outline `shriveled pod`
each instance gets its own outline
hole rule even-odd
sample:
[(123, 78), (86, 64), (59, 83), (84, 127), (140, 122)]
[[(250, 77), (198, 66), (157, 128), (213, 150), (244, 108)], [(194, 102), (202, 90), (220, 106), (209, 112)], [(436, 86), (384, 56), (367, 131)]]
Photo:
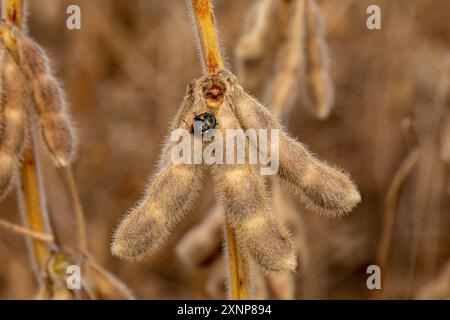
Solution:
[(256, 0), (249, 10), (244, 25), (243, 34), (239, 41), (235, 51), (236, 58), (237, 74), (248, 90), (255, 93), (261, 86), (264, 81), (266, 73), (270, 72), (273, 54), (276, 48), (276, 42), (272, 34), (275, 21), (273, 15), (277, 0)]
[(318, 119), (323, 119), (327, 118), (332, 108), (334, 99), (334, 89), (330, 69), (330, 62), (328, 46), (325, 41), (324, 26), (324, 18), (320, 9), (315, 0), (304, 0), (306, 3), (306, 34), (305, 38), (306, 70), (306, 78), (308, 102), (309, 106)]
[(304, 49), (305, 27), (305, 0), (297, 0), (295, 1), (280, 1), (286, 8), (279, 14), (288, 15), (288, 22), (285, 27), (285, 31), (286, 35), (282, 45), (277, 54), (273, 79), (270, 80), (265, 95), (265, 100), (269, 103), (274, 114), (281, 115), (286, 114), (297, 100), (299, 91), (298, 87), (303, 76), (305, 62)]

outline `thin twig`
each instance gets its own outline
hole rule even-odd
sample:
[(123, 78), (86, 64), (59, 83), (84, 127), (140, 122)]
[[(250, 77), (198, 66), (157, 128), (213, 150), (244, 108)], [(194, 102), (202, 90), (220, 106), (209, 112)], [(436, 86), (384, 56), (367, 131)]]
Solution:
[(79, 249), (82, 253), (86, 253), (88, 249), (87, 234), (85, 221), (85, 217), (76, 184), (74, 176), (73, 171), (70, 165), (61, 169), (65, 175), (67, 186), (76, 218), (76, 223), (78, 238), (78, 243)]
[(51, 242), (55, 241), (53, 236), (48, 234), (35, 231), (16, 224), (0, 219), (0, 228), (1, 228), (9, 232), (32, 238), (32, 239), (44, 242)]
[[(205, 73), (211, 74), (224, 67), (223, 58), (216, 27), (213, 9), (210, 0), (192, 0), (192, 8), (195, 20), (199, 40), (201, 47)], [(228, 223), (226, 226), (226, 236), (227, 248), (230, 276), (230, 295), (231, 299), (250, 299), (250, 283), (248, 266), (240, 251), (240, 249), (236, 241), (234, 231)]]
[(385, 280), (387, 279), (388, 271), (388, 266), (389, 256), (397, 208), (398, 199), (402, 186), (419, 159), (421, 153), (419, 147), (417, 147), (412, 150), (402, 163), (396, 173), (389, 187), (385, 201), (385, 206), (382, 231), (378, 252), (378, 261), (381, 271), (382, 276), (383, 296), (386, 296), (386, 284)]

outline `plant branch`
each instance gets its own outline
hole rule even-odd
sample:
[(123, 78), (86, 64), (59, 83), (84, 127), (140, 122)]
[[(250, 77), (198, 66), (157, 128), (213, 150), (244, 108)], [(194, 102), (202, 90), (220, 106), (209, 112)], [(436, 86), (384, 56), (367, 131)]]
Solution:
[[(38, 159), (38, 153), (35, 140), (33, 123), (30, 120), (29, 124), (30, 128), (29, 132), (31, 137), (29, 147), (25, 150), (24, 155), (21, 172), (21, 182), (17, 188), (19, 205), (24, 219), (24, 223), (34, 232), (43, 233), (53, 236), (49, 223), (45, 199), (45, 194), (42, 182), (41, 169)], [(46, 265), (51, 253), (51, 249), (49, 243), (45, 243), (33, 237), (30, 244), (32, 264), (35, 265), (37, 273), (37, 280), (41, 282), (41, 276), (46, 267)], [(3, 5), (3, 19), (15, 24), (18, 28), (24, 28), (25, 20), (25, 0), (4, 0)]]
[(55, 238), (51, 235), (35, 231), (21, 226), (4, 220), (0, 219), (0, 228), (4, 229), (6, 231), (24, 236), (40, 241), (45, 242), (53, 242)]
[(69, 192), (76, 218), (76, 223), (78, 238), (78, 243), (79, 249), (82, 253), (86, 253), (88, 249), (87, 234), (84, 214), (81, 202), (79, 196), (74, 176), (73, 171), (70, 165), (62, 169), (64, 173), (66, 180), (67, 187)]
[(25, 20), (25, 6), (26, 4), (24, 0), (4, 0), (3, 7), (3, 20), (8, 21), (13, 23), (20, 28), (24, 28)]
[(410, 152), (401, 165), (395, 175), (389, 187), (385, 201), (385, 206), (382, 231), (378, 252), (378, 261), (382, 274), (382, 281), (383, 291), (387, 290), (385, 281), (388, 273), (388, 265), (390, 249), (395, 221), (398, 199), (402, 186), (417, 162), (420, 156), (420, 148), (416, 148)]
[[(39, 162), (37, 160), (37, 150), (32, 133), (30, 148), (25, 151), (21, 172), (21, 182), (18, 187), (18, 194), (19, 204), (27, 227), (36, 232), (44, 233), (53, 236), (48, 219), (48, 215), (45, 204), (45, 196), (41, 179), (41, 170)], [(51, 254), (51, 249), (48, 244), (32, 238), (30, 247), (32, 253), (31, 258), (39, 273), (44, 271), (49, 258)]]
[(217, 31), (215, 24), (214, 14), (212, 4), (210, 0), (192, 0), (192, 9), (194, 14), (198, 37), (201, 46), (203, 62), (207, 72), (210, 74), (219, 69), (224, 67), (224, 64)]
[(250, 299), (250, 289), (249, 268), (246, 262), (240, 253), (238, 245), (236, 241), (234, 231), (228, 223), (226, 226), (226, 230), (227, 250), (229, 267), (230, 281), (230, 298), (233, 300), (246, 300)]
[[(192, 0), (192, 8), (197, 29), (198, 37), (201, 47), (205, 73), (210, 74), (214, 73), (215, 71), (224, 67), (224, 63), (214, 16), (213, 8), (210, 0)], [(249, 268), (240, 251), (240, 249), (236, 240), (234, 231), (231, 226), (227, 222), (226, 229), (226, 237), (230, 279), (230, 295), (231, 299), (250, 299), (250, 289)]]

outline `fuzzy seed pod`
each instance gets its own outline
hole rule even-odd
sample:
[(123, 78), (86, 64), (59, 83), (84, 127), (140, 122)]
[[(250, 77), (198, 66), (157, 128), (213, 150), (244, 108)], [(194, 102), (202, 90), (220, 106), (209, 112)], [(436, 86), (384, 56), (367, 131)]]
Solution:
[[(237, 241), (247, 255), (261, 267), (269, 271), (279, 271), (294, 270), (296, 266), (295, 250), (285, 229), (277, 220), (270, 210), (263, 178), (256, 173), (256, 169), (249, 164), (242, 165), (215, 165), (212, 170), (221, 203), (224, 209), (227, 223), (231, 225), (236, 234)], [(239, 128), (239, 123), (228, 104), (223, 104), (219, 111), (218, 118), (221, 124), (221, 128)]]
[(265, 78), (265, 74), (268, 73), (271, 67), (273, 58), (273, 51), (275, 51), (275, 39), (271, 36), (274, 26), (274, 20), (272, 16), (276, 1), (272, 0), (256, 0), (253, 4), (248, 13), (243, 29), (243, 35), (240, 39), (235, 51), (237, 72), (242, 83), (245, 83), (245, 87), (252, 92), (256, 92), (262, 85)]
[[(201, 179), (203, 171), (202, 167), (197, 165), (173, 164), (170, 160), (170, 152), (173, 145), (168, 143), (163, 152), (163, 157), (160, 163), (160, 168), (153, 178), (144, 195), (136, 207), (127, 214), (120, 223), (115, 233), (112, 246), (113, 255), (127, 259), (139, 259), (147, 252), (157, 249), (168, 236), (172, 229), (190, 209), (201, 185)], [(182, 126), (185, 115), (192, 111), (193, 103), (192, 86), (190, 86), (182, 107), (175, 120), (173, 129)]]
[(299, 0), (285, 5), (292, 5), (292, 16), (288, 25), (287, 36), (282, 47), (278, 53), (275, 69), (275, 77), (270, 82), (265, 94), (265, 101), (268, 101), (273, 111), (277, 115), (281, 115), (287, 113), (298, 98), (299, 91), (297, 87), (300, 81), (301, 74), (303, 73), (304, 59), (305, 7), (305, 0)]
[(0, 199), (5, 196), (13, 185), (14, 177), (20, 164), (20, 160), (26, 141), (27, 104), (30, 102), (29, 93), (26, 86), (25, 80), (15, 63), (11, 58), (4, 47), (1, 51), (0, 63), (1, 69), (1, 94), (0, 109), (2, 116), (3, 124), (2, 133), (0, 137)]
[(295, 250), (284, 227), (281, 226), (270, 210), (263, 180), (250, 166), (242, 165), (244, 166), (216, 166), (213, 170), (216, 179), (217, 187), (221, 200), (225, 209), (226, 220), (234, 229), (239, 244), (245, 251), (248, 256), (266, 270), (271, 271), (277, 271), (294, 270), (296, 266), (296, 261)]
[(292, 234), (297, 252), (299, 261), (301, 265), (302, 272), (308, 270), (310, 258), (309, 257), (309, 248), (307, 238), (307, 229), (302, 214), (298, 209), (296, 205), (296, 200), (294, 196), (285, 192), (281, 185), (280, 181), (272, 178), (271, 185), (272, 207), (274, 212), (275, 212), (287, 227)]
[(31, 83), (34, 95), (35, 104), (34, 105), (39, 118), (43, 139), (56, 165), (63, 167), (69, 165), (73, 158), (75, 151), (75, 135), (67, 109), (64, 93), (57, 80), (53, 75), (48, 58), (44, 50), (35, 42), (21, 31), (13, 26), (8, 25), (9, 29), (3, 32), (10, 32), (10, 35), (15, 41), (14, 49), (10, 49), (18, 64), (25, 75)]
[(254, 99), (244, 92), (242, 88), (236, 83), (234, 87), (233, 99), (233, 105), (238, 118), (244, 129), (255, 128), (280, 129), (279, 156), (279, 166), (278, 176), (294, 191), (300, 194), (305, 204), (315, 210), (331, 214), (342, 214), (351, 211), (361, 199), (360, 195), (356, 187), (348, 176), (339, 170), (325, 164), (314, 158), (311, 154), (301, 143), (290, 137), (286, 133), (278, 122), (267, 109)]
[(271, 30), (270, 18), (275, 0), (260, 0), (255, 2), (249, 11), (249, 14), (245, 26), (244, 34), (240, 40), (236, 50), (236, 54), (240, 61), (250, 61), (259, 59), (264, 55), (266, 47), (265, 42)]
[(221, 207), (216, 205), (207, 215), (203, 222), (192, 229), (181, 238), (177, 246), (176, 251), (177, 255), (183, 263), (189, 266), (200, 266), (212, 257), (215, 253), (219, 252), (221, 245), (221, 239), (220, 235), (223, 229), (224, 223), (223, 213)]
[(330, 62), (328, 48), (325, 41), (324, 28), (324, 18), (320, 9), (315, 0), (306, 0), (306, 35), (305, 42), (306, 64), (306, 80), (309, 104), (317, 118), (322, 119), (327, 118), (332, 108), (334, 97), (334, 90), (330, 73)]

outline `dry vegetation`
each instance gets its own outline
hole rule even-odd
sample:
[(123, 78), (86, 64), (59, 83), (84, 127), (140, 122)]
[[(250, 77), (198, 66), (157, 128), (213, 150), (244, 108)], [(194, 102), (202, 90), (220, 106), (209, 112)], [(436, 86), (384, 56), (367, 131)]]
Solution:
[[(386, 286), (382, 293), (385, 298), (449, 298), (450, 220), (449, 142), (450, 92), (449, 70), (450, 4), (444, 0), (353, 1), (349, 0), (307, 1), (260, 0), (232, 1), (216, 0), (215, 10), (229, 68), (238, 77), (237, 96), (257, 105), (239, 87), (244, 88), (283, 121), (287, 130), (324, 159), (349, 171), (362, 196), (362, 202), (350, 215), (334, 218), (315, 214), (276, 180), (270, 181), (271, 195), (266, 201), (291, 233), (291, 242), (298, 252), (298, 272), (270, 275), (254, 270), (254, 297), (292, 299), (315, 298), (379, 298), (366, 288), (366, 267), (377, 262), (384, 266)], [(20, 60), (21, 54), (11, 55), (19, 65), (36, 102), (40, 100), (38, 85), (52, 83), (55, 75), (62, 81), (80, 141), (73, 168), (85, 214), (89, 252), (82, 255), (90, 271), (90, 288), (102, 299), (119, 290), (130, 296), (127, 288), (99, 264), (116, 274), (140, 298), (225, 298), (226, 269), (220, 253), (224, 216), (212, 190), (227, 178), (216, 179), (208, 173), (198, 182), (199, 196), (191, 213), (169, 233), (164, 229), (158, 237), (167, 239), (163, 246), (138, 263), (127, 263), (112, 256), (110, 252), (111, 233), (122, 215), (137, 199), (146, 185), (146, 177), (154, 173), (170, 122), (176, 113), (189, 82), (202, 76), (190, 17), (183, 1), (114, 0), (104, 1), (30, 0), (27, 34), (24, 44), (40, 44), (52, 59), (53, 71), (42, 65), (37, 75)], [(52, 284), (50, 292), (40, 287), (39, 298), (74, 298), (61, 288), (61, 271), (67, 263), (79, 259), (80, 233), (75, 231), (73, 184), (67, 183), (67, 171), (54, 168), (55, 162), (42, 151), (41, 161), (53, 234), (34, 234), (40, 243), (54, 243), (64, 251), (64, 257), (54, 253), (50, 265), (57, 267), (45, 270), (45, 280)], [(0, 299), (33, 298), (39, 289), (31, 270), (26, 244), (14, 229), (21, 221), (14, 191), (0, 202), (0, 220), (13, 223), (0, 230)], [(316, 192), (307, 192), (298, 170), (280, 172), (314, 205), (344, 211), (353, 206), (354, 198), (346, 205), (340, 193), (318, 205)], [(82, 7), (82, 31), (68, 31), (65, 27), (66, 7), (74, 2)], [(383, 30), (370, 32), (365, 25), (368, 4), (378, 4), (382, 7)], [(284, 156), (300, 155), (323, 170), (321, 175), (333, 172), (312, 160), (304, 149), (286, 137), (290, 152)], [(55, 140), (44, 132), (43, 136), (57, 165), (67, 164), (52, 149)], [(241, 119), (238, 108), (229, 112), (251, 127), (255, 118)], [(3, 80), (18, 70), (4, 67), (4, 56), (2, 62)], [(179, 185), (176, 191), (193, 190), (193, 182)], [(21, 138), (10, 149), (10, 153), (19, 154)], [(265, 127), (278, 124), (265, 114)], [(37, 115), (46, 121), (55, 117), (41, 117), (46, 110), (36, 109)], [(72, 158), (72, 150), (64, 150), (64, 159)], [(233, 210), (233, 198), (224, 209)], [(6, 179), (1, 171), (0, 189)], [(256, 105), (255, 112), (268, 112)], [(11, 94), (23, 91), (13, 86)], [(162, 201), (173, 201), (167, 193)], [(302, 162), (293, 161), (288, 170)], [(148, 249), (148, 243), (144, 243), (141, 251)]]

